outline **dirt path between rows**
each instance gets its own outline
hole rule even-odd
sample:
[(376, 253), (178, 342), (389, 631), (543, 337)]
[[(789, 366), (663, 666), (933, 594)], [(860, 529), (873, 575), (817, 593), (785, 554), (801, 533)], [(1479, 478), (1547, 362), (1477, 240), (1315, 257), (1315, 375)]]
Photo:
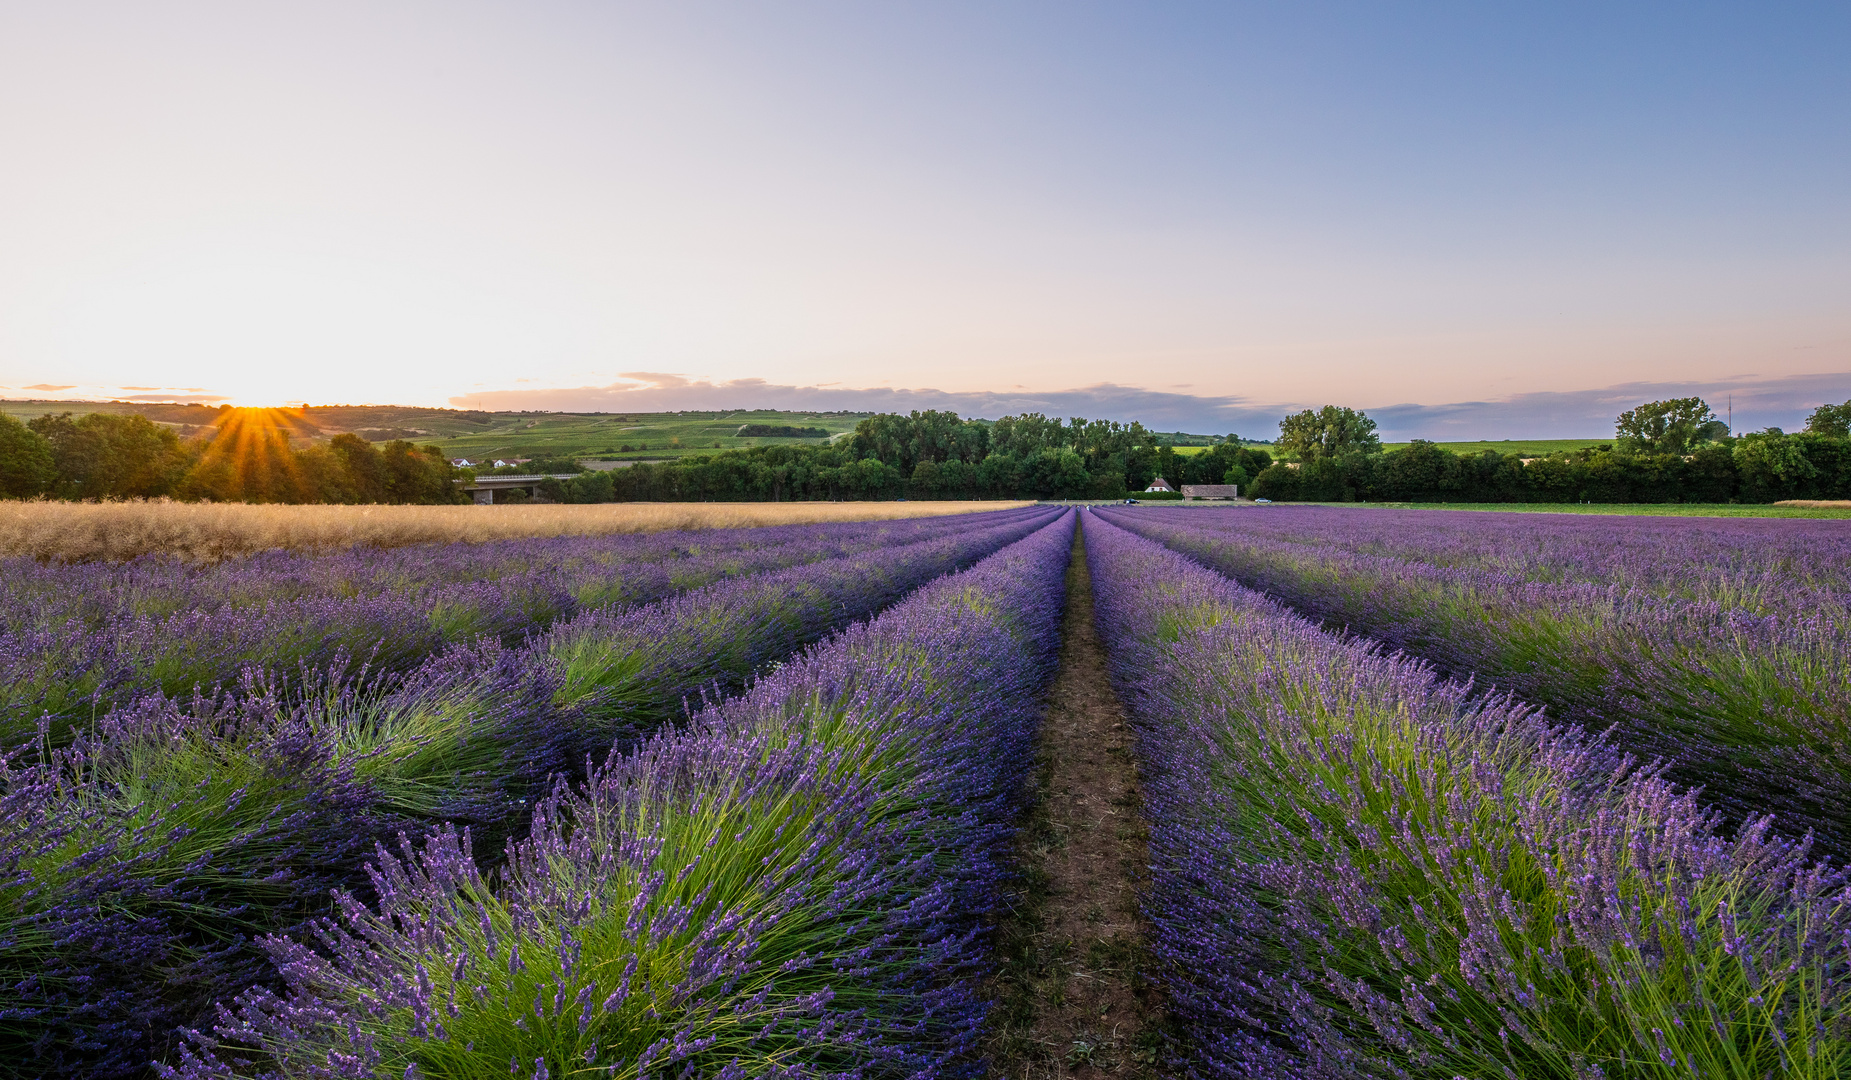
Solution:
[(1094, 629), (1091, 582), (1077, 533), (1070, 567), (1060, 663), (1040, 732), (1039, 761), (1018, 854), (1025, 878), (1013, 904), (1013, 917), (999, 929), (998, 974), (988, 987), (996, 1004), (988, 1046), (993, 1076), (1013, 1080), (1157, 1076), (1162, 997), (1142, 980), (1146, 937), (1138, 903), (1147, 878), (1147, 844), (1130, 727), (1108, 678), (1105, 653)]

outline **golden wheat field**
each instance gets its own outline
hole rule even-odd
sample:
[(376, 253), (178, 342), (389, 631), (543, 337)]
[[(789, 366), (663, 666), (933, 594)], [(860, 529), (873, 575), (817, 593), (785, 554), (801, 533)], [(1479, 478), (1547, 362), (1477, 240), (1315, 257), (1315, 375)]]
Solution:
[(1774, 506), (1819, 509), (1851, 509), (1851, 500), (1782, 500), (1773, 503)]
[(434, 506), (363, 506), (182, 503), (162, 500), (95, 503), (44, 501), (0, 503), (0, 555), (69, 562), (123, 560), (158, 552), (194, 561), (214, 561), (271, 549), (328, 551), (357, 545), (391, 547), (430, 542), (474, 542), (523, 537), (724, 528), (920, 517), (1014, 508), (1029, 502), (975, 501), (742, 503), (630, 503), (586, 505)]

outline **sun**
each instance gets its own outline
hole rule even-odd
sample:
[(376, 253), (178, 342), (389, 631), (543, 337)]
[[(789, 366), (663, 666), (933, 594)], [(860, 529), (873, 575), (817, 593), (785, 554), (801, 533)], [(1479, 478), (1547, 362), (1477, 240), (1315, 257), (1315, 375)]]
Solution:
[(207, 437), (208, 442), (193, 476), (204, 489), (248, 501), (290, 501), (306, 487), (300, 461), (292, 449), (292, 440), (311, 440), (320, 433), (298, 408), (222, 408)]

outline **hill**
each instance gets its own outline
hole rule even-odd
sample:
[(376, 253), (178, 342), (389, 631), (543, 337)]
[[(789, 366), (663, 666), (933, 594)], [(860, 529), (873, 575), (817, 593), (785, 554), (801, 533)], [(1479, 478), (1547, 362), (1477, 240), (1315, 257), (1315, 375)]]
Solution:
[[(773, 410), (647, 413), (492, 412), (381, 405), (313, 405), (292, 413), (291, 436), (314, 441), (349, 432), (376, 443), (397, 439), (439, 446), (449, 457), (573, 457), (613, 462), (678, 458), (689, 453), (764, 445), (819, 444), (819, 436), (757, 435), (752, 429), (820, 430), (832, 438), (850, 432), (871, 413), (808, 413)], [(215, 421), (219, 408), (199, 405), (29, 400), (0, 402), (0, 411), (21, 420), (60, 412), (138, 414), (189, 437)], [(1436, 444), (1462, 456), (1490, 450), (1532, 457), (1610, 444), (1611, 439), (1581, 439), (1444, 442)], [(1204, 452), (1225, 440), (1220, 436), (1175, 432), (1152, 433), (1184, 455)], [(1384, 443), (1384, 451), (1406, 448), (1408, 442)], [(1250, 443), (1257, 448), (1270, 450), (1270, 444)]]
[[(1488, 450), (1503, 454), (1515, 453), (1525, 457), (1538, 457), (1609, 445), (1614, 441), (1609, 437), (1603, 438), (1540, 440), (1519, 440), (1440, 442), (1434, 444), (1459, 455), (1477, 454)], [(1407, 448), (1410, 442), (1383, 443), (1384, 452)]]
[[(377, 443), (398, 439), (439, 446), (449, 457), (581, 457), (613, 461), (675, 458), (691, 452), (765, 445), (814, 444), (850, 431), (870, 413), (805, 413), (768, 410), (720, 412), (628, 413), (487, 412), (398, 406), (356, 405), (311, 405), (301, 409), (277, 410), (289, 416), (288, 433), (297, 443), (321, 441), (348, 432)], [(0, 411), (23, 421), (51, 413), (139, 415), (190, 438), (215, 422), (221, 409), (202, 405), (32, 400), (0, 401)], [(821, 433), (796, 436), (739, 434), (750, 429), (793, 429)]]
[(607, 414), (538, 413), (477, 414), (492, 418), (489, 424), (479, 429), (433, 440), (453, 457), (536, 456), (579, 457), (611, 461), (672, 459), (689, 453), (767, 445), (819, 445), (827, 440), (813, 435), (798, 436), (741, 434), (741, 430), (791, 428), (825, 432), (827, 438), (846, 434), (871, 413), (805, 413), (770, 410), (747, 411)]

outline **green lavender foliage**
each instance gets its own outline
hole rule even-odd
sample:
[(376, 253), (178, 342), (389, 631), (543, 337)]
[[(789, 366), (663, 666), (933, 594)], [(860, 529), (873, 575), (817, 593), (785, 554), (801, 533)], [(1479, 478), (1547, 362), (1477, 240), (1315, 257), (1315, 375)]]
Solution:
[(1851, 1067), (1851, 884), (1843, 870), (1812, 861), (1805, 845), (1773, 838), (1763, 817), (1732, 837), (1692, 798), (1597, 737), (1547, 724), (1537, 712), (1503, 696), (1484, 696), (1362, 641), (1346, 641), (1191, 561), (1088, 515), (1086, 539), (1112, 664), (1140, 726), (1156, 878), (1148, 905), (1174, 1006), (1189, 1035), (1199, 1076), (1562, 1077), (1829, 1078)]

